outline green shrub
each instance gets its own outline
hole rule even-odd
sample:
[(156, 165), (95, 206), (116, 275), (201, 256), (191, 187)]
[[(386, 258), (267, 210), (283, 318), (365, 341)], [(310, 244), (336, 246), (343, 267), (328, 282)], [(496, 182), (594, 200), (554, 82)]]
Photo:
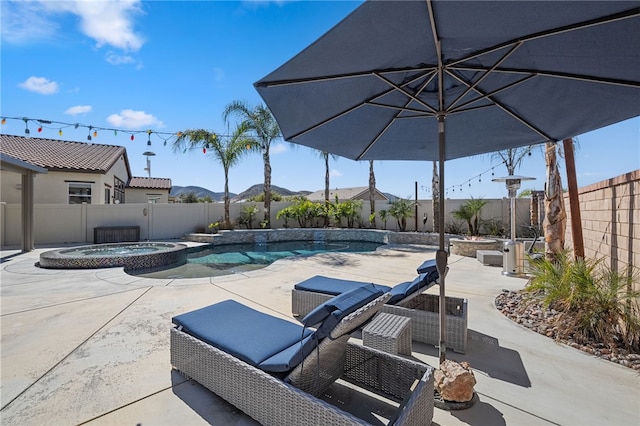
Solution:
[(601, 260), (575, 259), (566, 251), (559, 254), (555, 260), (541, 259), (530, 262), (532, 278), (525, 289), (541, 297), (545, 307), (559, 311), (558, 338), (570, 338), (579, 343), (586, 343), (592, 339), (602, 342), (615, 351), (618, 346), (635, 351), (640, 350), (640, 291), (634, 289), (634, 282), (637, 286), (639, 274), (637, 269), (627, 268), (621, 271), (614, 270)]

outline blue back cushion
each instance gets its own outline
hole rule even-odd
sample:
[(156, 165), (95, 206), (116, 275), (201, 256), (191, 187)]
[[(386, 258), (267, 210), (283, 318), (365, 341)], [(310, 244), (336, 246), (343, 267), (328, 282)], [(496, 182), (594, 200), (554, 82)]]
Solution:
[(323, 335), (327, 335), (341, 319), (385, 293), (384, 291), (372, 284), (365, 284), (343, 293), (323, 303), (307, 314), (302, 320), (304, 327), (317, 327), (323, 331)]
[[(366, 282), (346, 280), (317, 275), (299, 283), (294, 286), (295, 290), (300, 290), (333, 295), (339, 295), (347, 291), (349, 291), (367, 284)], [(382, 285), (372, 284), (384, 292), (388, 291), (392, 288)]]
[(228, 300), (204, 308), (177, 316), (172, 319), (173, 323), (182, 327), (183, 331), (254, 366), (259, 366), (260, 363), (278, 353), (295, 345), (300, 345), (301, 340), (312, 337), (313, 331), (306, 329), (295, 323), (260, 312), (232, 300)]
[(438, 277), (438, 271), (432, 270), (427, 272), (419, 274), (413, 281), (399, 284), (393, 287), (390, 292), (392, 296), (390, 300), (386, 303), (391, 304), (395, 304), (407, 297), (417, 292), (421, 292), (435, 284)]
[(436, 261), (436, 259), (429, 259), (424, 262), (417, 268), (417, 272), (418, 274), (427, 273), (432, 273), (434, 270), (437, 274)]

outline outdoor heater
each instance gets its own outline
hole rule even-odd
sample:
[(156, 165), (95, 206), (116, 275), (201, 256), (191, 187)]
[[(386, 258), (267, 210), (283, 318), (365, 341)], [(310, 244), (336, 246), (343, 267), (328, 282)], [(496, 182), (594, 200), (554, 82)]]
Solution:
[(151, 176), (151, 166), (150, 157), (157, 155), (153, 152), (149, 151), (145, 151), (142, 155), (146, 156), (146, 161), (147, 167), (144, 169), (148, 174), (149, 179)]
[(505, 182), (510, 200), (510, 241), (503, 242), (503, 275), (516, 276), (520, 276), (524, 275), (524, 242), (516, 242), (516, 198), (517, 190), (520, 189), (522, 181), (535, 180), (535, 178), (515, 175), (509, 175), (509, 176), (492, 179), (495, 182)]

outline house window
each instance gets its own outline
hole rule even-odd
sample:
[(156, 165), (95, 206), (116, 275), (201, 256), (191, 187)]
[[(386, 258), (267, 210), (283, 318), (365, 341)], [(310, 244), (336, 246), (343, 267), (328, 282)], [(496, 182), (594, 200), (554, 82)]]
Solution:
[(114, 203), (117, 204), (124, 204), (125, 200), (125, 182), (116, 177), (114, 177)]
[(68, 182), (68, 204), (80, 204), (84, 203), (91, 204), (92, 202), (92, 184), (84, 182)]
[(111, 202), (111, 192), (110, 188), (105, 188), (104, 191), (104, 204), (110, 204)]

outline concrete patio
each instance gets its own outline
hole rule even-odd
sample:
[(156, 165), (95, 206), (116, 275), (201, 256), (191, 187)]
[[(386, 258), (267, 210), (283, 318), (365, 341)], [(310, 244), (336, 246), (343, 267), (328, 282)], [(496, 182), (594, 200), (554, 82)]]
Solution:
[[(27, 254), (3, 250), (1, 269), (1, 401), (0, 422), (5, 425), (75, 425), (79, 424), (156, 425), (253, 425), (254, 421), (207, 390), (173, 371), (169, 362), (169, 332), (172, 316), (230, 298), (271, 314), (292, 320), (290, 291), (295, 283), (318, 274), (390, 285), (416, 277), (415, 268), (426, 259), (435, 257), (433, 247), (411, 245), (382, 247), (372, 254), (335, 253), (281, 260), (268, 267), (245, 274), (202, 279), (151, 279), (127, 275), (121, 268), (86, 270), (50, 270), (35, 268), (40, 253), (52, 248), (40, 248)], [(501, 275), (501, 268), (484, 266), (474, 258), (451, 255), (446, 294), (469, 299), (469, 337), (467, 354), (447, 353), (448, 358), (469, 361), (476, 375), (479, 400), (471, 409), (456, 411), (435, 410), (434, 425), (640, 425), (640, 375), (635, 371), (556, 343), (508, 320), (494, 308), (494, 299), (502, 289), (521, 289), (527, 281)], [(374, 424), (384, 424), (395, 406), (371, 398), (338, 383), (331, 388), (331, 400), (357, 411), (359, 416)], [(413, 342), (413, 357), (437, 366), (437, 348)], [(428, 291), (437, 294), (437, 286)]]

